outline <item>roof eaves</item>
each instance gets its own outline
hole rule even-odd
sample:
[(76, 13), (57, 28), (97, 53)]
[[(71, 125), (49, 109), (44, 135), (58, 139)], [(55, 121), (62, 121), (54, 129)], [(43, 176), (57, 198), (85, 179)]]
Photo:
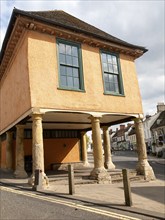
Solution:
[(11, 34), (12, 30), (12, 26), (15, 26), (13, 24), (15, 23), (16, 17), (15, 13), (15, 9), (14, 9), (11, 16), (7, 29), (4, 40), (2, 46), (0, 53), (0, 64), (1, 64), (5, 49), (6, 49), (7, 43)]
[[(143, 53), (147, 52), (149, 50), (144, 47), (139, 46), (131, 44), (128, 43), (112, 36), (112, 38), (117, 39), (115, 40), (111, 39), (111, 40), (106, 38), (106, 37), (101, 36), (94, 33), (92, 33), (88, 31), (80, 29), (79, 28), (59, 23), (60, 22), (51, 21), (50, 19), (44, 18), (40, 16), (28, 13), (28, 12), (14, 8), (8, 26), (5, 37), (3, 42), (2, 47), (0, 54), (0, 65), (1, 63), (3, 58), (4, 52), (6, 48), (8, 40), (12, 31), (12, 27), (13, 27), (17, 17), (18, 16), (20, 15), (28, 17), (32, 19), (37, 19), (35, 20), (41, 21), (47, 24), (54, 24), (64, 28), (71, 29), (69, 30), (75, 31), (82, 32), (88, 35), (90, 35), (99, 39), (117, 44), (124, 46), (129, 47), (133, 49), (139, 49), (143, 51)], [(117, 40), (121, 41), (122, 42), (117, 42)]]
[[(120, 44), (122, 45), (136, 49), (139, 49), (143, 51), (144, 53), (148, 51), (149, 50), (144, 47), (140, 46), (139, 46), (132, 44), (128, 43), (125, 41), (119, 39), (101, 30), (103, 32), (106, 34), (107, 34), (113, 38), (111, 40), (105, 37), (101, 36), (98, 34), (92, 33), (89, 31), (83, 30), (80, 28), (78, 28), (74, 26), (74, 27), (67, 24), (68, 25), (63, 24), (59, 22), (56, 22), (46, 18), (42, 17), (38, 15), (30, 14), (30, 12), (23, 11), (15, 8), (13, 11), (15, 11), (15, 13), (24, 15), (29, 17), (32, 18), (42, 21), (49, 24), (55, 24), (65, 28), (68, 28), (74, 31), (76, 30), (77, 31), (85, 33), (89, 35), (91, 35), (98, 38), (103, 39), (101, 40), (112, 41), (114, 43)], [(91, 26), (93, 25), (87, 24)], [(95, 28), (97, 27), (92, 26)], [(80, 20), (77, 18), (76, 18), (76, 19)]]

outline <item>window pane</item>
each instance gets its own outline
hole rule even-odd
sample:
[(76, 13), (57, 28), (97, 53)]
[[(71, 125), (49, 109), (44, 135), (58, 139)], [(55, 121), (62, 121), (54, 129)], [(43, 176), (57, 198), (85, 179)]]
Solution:
[(72, 57), (68, 55), (66, 55), (66, 64), (68, 65), (72, 65)]
[(114, 85), (115, 87), (115, 92), (118, 93), (119, 93), (119, 88), (118, 84), (115, 83)]
[(114, 81), (114, 76), (110, 74), (109, 75), (109, 81), (112, 82)]
[(60, 80), (61, 78), (61, 84), (62, 86), (66, 86), (67, 84), (66, 76), (61, 76)]
[(60, 74), (62, 75), (66, 75), (66, 70), (65, 66), (60, 66)]
[(118, 73), (118, 70), (117, 65), (113, 65), (114, 72), (113, 70), (114, 73)]
[(79, 88), (79, 79), (78, 78), (74, 78), (74, 88)]
[(110, 91), (110, 84), (109, 83), (105, 83), (105, 87), (106, 91)]
[(72, 77), (68, 77), (67, 79), (68, 85), (68, 87), (72, 87), (73, 89), (73, 78)]
[(108, 63), (112, 63), (112, 56), (108, 54), (107, 57)]
[(114, 84), (115, 83), (110, 83), (110, 91), (114, 92), (115, 91)]
[(108, 71), (112, 73), (113, 73), (113, 65), (112, 64), (108, 64)]
[(108, 67), (107, 63), (103, 63), (103, 68), (105, 72), (108, 72)]
[(65, 54), (65, 45), (61, 43), (59, 45), (59, 52)]
[(78, 57), (78, 48), (74, 46), (72, 46), (72, 56), (74, 56)]
[(66, 55), (60, 54), (59, 58), (60, 62), (61, 63), (65, 64), (66, 63), (65, 56)]
[(73, 69), (73, 75), (74, 77), (78, 77), (78, 69), (74, 68)]
[(66, 54), (71, 55), (71, 46), (70, 45), (66, 45)]
[(118, 83), (118, 76), (116, 75), (114, 75), (114, 81), (117, 85)]
[(73, 66), (79, 67), (77, 66), (79, 66), (78, 62), (78, 58), (77, 57), (73, 57)]
[(67, 76), (72, 76), (72, 67), (66, 67), (67, 71)]
[(109, 82), (109, 74), (104, 74), (104, 76), (105, 82)]
[(103, 53), (102, 56), (102, 62), (105, 63), (107, 62), (107, 58), (106, 54)]
[(112, 56), (112, 60), (113, 64), (116, 64), (117, 66), (117, 60), (115, 56)]

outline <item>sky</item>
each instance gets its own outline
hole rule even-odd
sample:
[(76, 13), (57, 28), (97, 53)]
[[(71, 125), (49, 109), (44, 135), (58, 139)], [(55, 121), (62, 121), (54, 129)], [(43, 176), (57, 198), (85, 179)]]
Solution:
[(1, 31), (0, 38), (0, 48), (1, 48), (11, 15), (14, 7), (23, 10), (31, 11), (56, 10), (63, 10), (72, 15), (90, 24), (91, 24), (104, 31), (127, 42), (137, 45), (146, 47), (149, 51), (135, 61), (142, 100), (144, 115), (148, 114), (152, 115), (156, 113), (156, 105), (160, 102), (165, 102), (165, 41), (164, 43), (165, 35), (165, 0), (128, 0), (130, 1), (122, 0), (96, 0), (98, 1), (90, 0), (48, 0), (43, 1), (37, 0), (0, 0), (0, 27)]

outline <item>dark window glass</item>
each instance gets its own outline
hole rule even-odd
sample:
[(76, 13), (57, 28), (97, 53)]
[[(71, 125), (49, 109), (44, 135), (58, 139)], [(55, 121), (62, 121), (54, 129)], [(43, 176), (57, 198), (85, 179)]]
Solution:
[(118, 56), (107, 53), (102, 53), (102, 58), (103, 74), (105, 89), (106, 92), (110, 92), (120, 94), (120, 83), (119, 68), (117, 60), (117, 57)]
[(79, 60), (80, 60), (79, 53), (79, 47), (71, 44), (65, 43), (61, 43), (60, 41), (59, 46), (59, 56), (60, 74), (60, 84), (63, 88), (64, 87), (71, 89), (81, 89), (81, 85), (80, 81), (81, 81), (80, 73), (80, 69)]

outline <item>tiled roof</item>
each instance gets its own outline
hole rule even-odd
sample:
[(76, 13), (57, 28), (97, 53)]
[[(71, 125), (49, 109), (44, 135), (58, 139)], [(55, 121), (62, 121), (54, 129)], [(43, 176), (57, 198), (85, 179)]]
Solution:
[(128, 134), (129, 136), (132, 135), (136, 134), (135, 130), (135, 126), (133, 125), (129, 133)]
[(134, 125), (132, 124), (128, 124), (126, 128), (125, 126), (125, 132), (126, 132)]
[(160, 127), (165, 126), (165, 111), (162, 111), (151, 127), (151, 129), (154, 129)]
[(8, 27), (2, 47), (2, 48), (0, 56), (0, 62), (2, 59), (4, 50), (5, 50), (7, 43), (8, 40), (12, 31), (14, 24), (18, 16), (23, 16), (37, 21), (51, 25), (53, 25), (71, 30), (78, 33), (83, 33), (89, 36), (90, 37), (92, 36), (108, 42), (115, 43), (119, 45), (125, 46), (132, 49), (142, 50), (144, 54), (148, 50), (144, 47), (135, 45), (128, 43), (109, 34), (85, 22), (61, 10), (45, 11), (25, 11), (14, 8), (13, 11)]
[[(64, 26), (64, 27), (73, 29), (81, 32), (85, 32), (86, 33), (94, 36), (104, 38), (102, 39), (107, 40), (120, 44), (122, 44), (129, 47), (139, 47), (128, 43), (113, 36), (91, 25), (69, 14), (61, 10), (45, 11), (24, 11), (16, 10), (29, 16), (34, 17), (37, 19), (43, 19), (48, 22), (55, 23), (53, 24)], [(141, 46), (140, 49), (145, 50), (145, 48)]]

